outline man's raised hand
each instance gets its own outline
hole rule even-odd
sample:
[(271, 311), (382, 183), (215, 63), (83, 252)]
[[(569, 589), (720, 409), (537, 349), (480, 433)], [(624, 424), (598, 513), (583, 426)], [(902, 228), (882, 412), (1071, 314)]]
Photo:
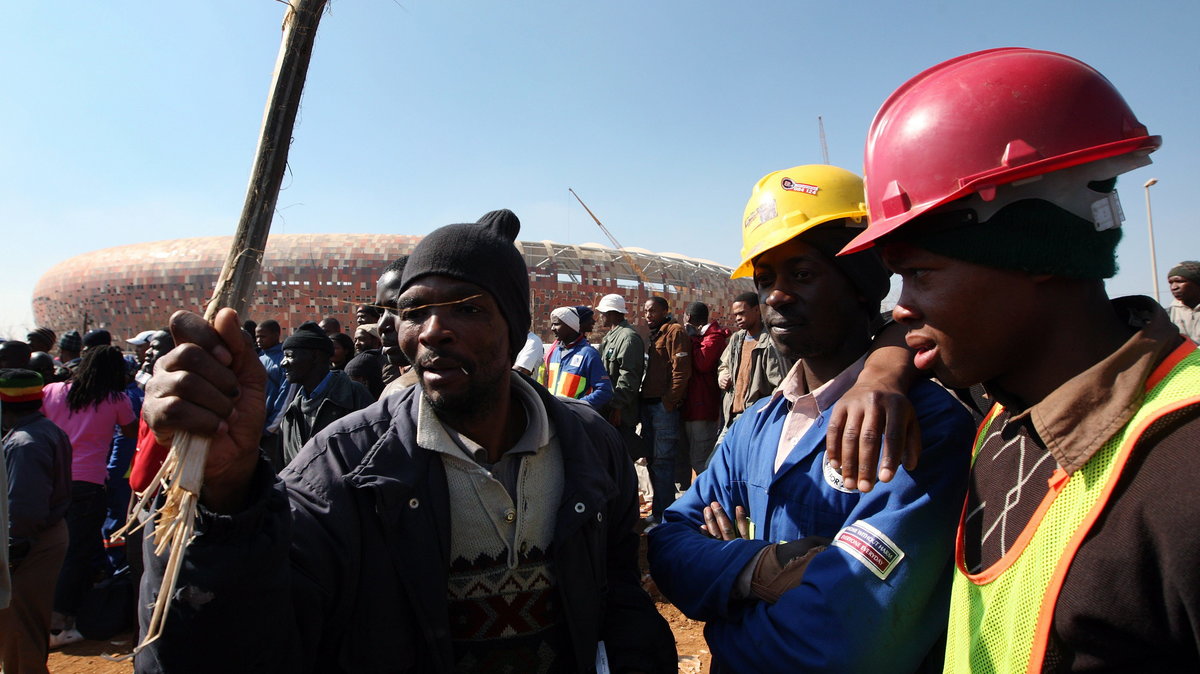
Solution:
[(266, 374), (249, 338), (241, 329), (237, 312), (222, 308), (210, 326), (201, 316), (188, 312), (178, 311), (170, 318), (170, 329), (178, 347), (158, 360), (153, 377), (147, 386), (143, 415), (159, 441), (167, 445), (176, 432), (184, 431), (211, 437), (201, 502), (219, 512), (233, 512), (243, 507), (245, 494), (258, 459), (258, 446), (265, 419), (265, 392)]

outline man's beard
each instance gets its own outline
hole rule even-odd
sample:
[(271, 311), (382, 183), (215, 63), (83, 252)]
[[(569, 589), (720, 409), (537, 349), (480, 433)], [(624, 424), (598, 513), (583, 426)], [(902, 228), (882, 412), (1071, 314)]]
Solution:
[(489, 372), (476, 370), (471, 372), (466, 390), (450, 393), (427, 390), (422, 369), (418, 365), (419, 384), (424, 398), (439, 417), (447, 421), (468, 421), (495, 413), (494, 404), (500, 386), (508, 386), (509, 371)]

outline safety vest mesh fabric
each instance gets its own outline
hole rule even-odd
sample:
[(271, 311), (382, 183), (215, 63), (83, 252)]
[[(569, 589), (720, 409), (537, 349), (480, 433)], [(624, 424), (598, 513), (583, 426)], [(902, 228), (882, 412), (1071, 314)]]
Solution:
[[(1012, 564), (988, 583), (966, 575), (962, 557), (963, 522), (959, 526), (959, 558), (952, 588), (948, 637), (944, 671), (1006, 674), (1040, 670), (1045, 652), (1049, 626), (1063, 578), (1078, 548), (1106, 501), (1135, 442), (1153, 421), (1179, 408), (1179, 403), (1200, 397), (1200, 352), (1193, 351), (1181, 360), (1147, 393), (1138, 412), (1083, 467), (1057, 485), (1061, 489), (1040, 521), (1028, 523), (1038, 528)], [(994, 414), (990, 414), (975, 443), (976, 457), (987, 436)], [(1060, 469), (1055, 476), (1065, 477)]]
[(547, 389), (554, 395), (578, 399), (587, 394), (589, 386), (587, 378), (575, 373), (561, 372), (561, 362), (550, 362), (547, 367)]

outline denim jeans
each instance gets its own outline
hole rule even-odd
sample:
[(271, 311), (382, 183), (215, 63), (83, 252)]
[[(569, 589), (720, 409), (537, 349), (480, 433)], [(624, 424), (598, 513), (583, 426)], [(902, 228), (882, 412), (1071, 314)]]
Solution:
[(664, 510), (676, 499), (675, 469), (676, 445), (679, 436), (679, 410), (666, 411), (661, 401), (655, 403), (642, 403), (641, 408), (642, 437), (646, 444), (651, 447), (649, 469), (652, 487), (654, 491), (652, 514), (656, 521), (661, 522)]
[(681, 454), (677, 459), (677, 471), (681, 488), (685, 490), (691, 485), (691, 475), (693, 471), (698, 475), (705, 470), (716, 445), (717, 441), (719, 422), (706, 420), (682, 421), (682, 436), (678, 444)]

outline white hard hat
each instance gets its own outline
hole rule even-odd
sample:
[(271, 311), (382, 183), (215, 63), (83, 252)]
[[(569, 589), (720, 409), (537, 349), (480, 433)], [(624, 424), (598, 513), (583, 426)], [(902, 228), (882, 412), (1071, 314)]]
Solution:
[(609, 294), (602, 297), (595, 309), (601, 313), (612, 311), (616, 311), (622, 314), (626, 314), (627, 312), (625, 299), (620, 294)]

